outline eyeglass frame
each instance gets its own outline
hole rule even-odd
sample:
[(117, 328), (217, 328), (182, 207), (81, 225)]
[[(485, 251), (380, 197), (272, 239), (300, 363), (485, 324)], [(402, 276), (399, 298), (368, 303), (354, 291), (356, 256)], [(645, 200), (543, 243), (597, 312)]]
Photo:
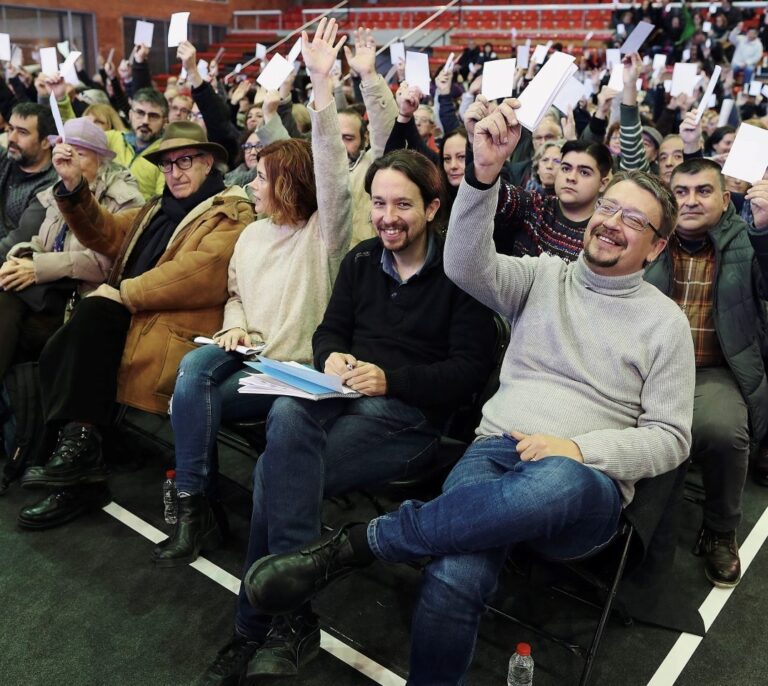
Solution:
[[(181, 171), (187, 171), (193, 167), (195, 157), (196, 158), (204, 156), (208, 153), (202, 152), (192, 154), (190, 155), (182, 155), (173, 160), (162, 160), (156, 163), (156, 166), (165, 174), (172, 173), (174, 165)], [(190, 160), (182, 164), (179, 164), (179, 160)], [(167, 164), (168, 168), (164, 169)]]
[[(620, 212), (620, 218), (623, 224), (628, 228), (638, 233), (642, 233), (646, 228), (650, 228), (657, 237), (661, 239), (664, 238), (657, 227), (654, 226), (642, 213), (629, 210), (612, 200), (604, 198), (598, 198), (595, 202), (595, 211), (600, 213), (600, 208), (605, 207), (604, 202), (612, 203), (616, 205), (616, 209), (610, 214), (603, 212), (604, 216), (614, 216)], [(643, 222), (642, 228), (637, 229), (630, 225), (624, 217), (627, 212), (631, 213), (634, 218), (638, 219), (642, 218)]]
[(165, 120), (166, 116), (161, 112), (150, 112), (140, 109), (136, 109), (136, 107), (132, 105), (131, 110), (135, 115), (141, 119), (145, 118), (153, 122)]
[(245, 152), (257, 148), (260, 150), (264, 148), (264, 145), (261, 143), (244, 143), (239, 147)]

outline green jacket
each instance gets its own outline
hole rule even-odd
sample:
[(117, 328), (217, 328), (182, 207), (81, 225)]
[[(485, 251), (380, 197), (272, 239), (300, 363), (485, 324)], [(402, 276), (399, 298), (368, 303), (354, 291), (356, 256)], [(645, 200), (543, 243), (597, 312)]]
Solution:
[[(768, 233), (750, 232), (731, 204), (717, 224), (708, 234), (715, 250), (714, 325), (724, 357), (735, 378), (748, 407), (753, 441), (760, 441), (768, 429), (768, 382), (762, 353), (766, 338), (765, 286), (768, 282)], [(645, 279), (668, 295), (672, 293), (673, 268), (671, 251), (667, 247), (658, 258), (646, 268)]]
[[(116, 154), (114, 161), (130, 170), (131, 174), (136, 180), (146, 201), (157, 195), (162, 194), (164, 186), (164, 175), (157, 166), (145, 159), (144, 155), (158, 148), (160, 140), (154, 142), (140, 153), (136, 152), (132, 145), (128, 143), (123, 132), (112, 130), (105, 132), (109, 148)], [(65, 97), (58, 101), (62, 119), (66, 121), (76, 117), (69, 98)]]

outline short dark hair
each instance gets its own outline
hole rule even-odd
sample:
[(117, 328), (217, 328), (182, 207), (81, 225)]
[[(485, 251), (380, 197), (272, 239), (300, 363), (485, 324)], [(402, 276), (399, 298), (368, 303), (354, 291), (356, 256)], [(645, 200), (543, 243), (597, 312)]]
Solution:
[(56, 135), (57, 131), (50, 107), (30, 102), (23, 102), (14, 106), (11, 114), (25, 119), (31, 117), (36, 117), (37, 121), (38, 140), (42, 141), (46, 137), (50, 135)]
[(612, 169), (612, 157), (608, 147), (601, 143), (591, 143), (579, 140), (568, 141), (561, 147), (561, 161), (569, 152), (578, 152), (587, 154), (592, 157), (595, 161), (602, 177), (608, 176)]
[(725, 125), (726, 126), (721, 126), (715, 129), (710, 136), (707, 142), (708, 148), (712, 149), (714, 145), (720, 143), (725, 136), (729, 134), (735, 134), (736, 130), (733, 126)]
[(705, 171), (710, 170), (715, 172), (719, 182), (721, 191), (725, 191), (725, 181), (722, 172), (721, 166), (713, 160), (705, 158), (692, 158), (685, 161), (673, 169), (670, 181), (671, 186), (675, 176), (679, 174), (689, 174), (693, 175)]
[[(678, 211), (678, 205), (676, 199), (669, 186), (657, 176), (640, 170), (621, 171), (614, 175), (605, 190), (623, 181), (629, 181), (656, 197), (661, 209), (662, 219), (661, 224), (657, 229), (662, 238), (669, 238), (673, 232), (677, 223)], [(673, 174), (677, 172), (678, 167)]]
[(420, 194), (425, 207), (436, 199), (440, 199), (440, 207), (434, 218), (427, 225), (428, 230), (438, 233), (445, 227), (445, 184), (442, 175), (435, 164), (424, 155), (411, 149), (401, 149), (393, 151), (374, 161), (367, 171), (364, 182), (365, 191), (370, 195), (373, 180), (377, 172), (384, 169), (392, 169), (402, 173), (419, 188)]
[(163, 115), (167, 117), (169, 108), (168, 102), (163, 94), (150, 87), (139, 89), (132, 97), (132, 103), (145, 102), (158, 106), (162, 111)]

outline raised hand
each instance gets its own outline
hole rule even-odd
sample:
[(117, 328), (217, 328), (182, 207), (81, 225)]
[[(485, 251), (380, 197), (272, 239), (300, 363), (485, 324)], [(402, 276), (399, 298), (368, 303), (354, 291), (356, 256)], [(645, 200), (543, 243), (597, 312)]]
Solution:
[(768, 180), (766, 180), (764, 174), (764, 179), (753, 184), (746, 194), (746, 199), (751, 202), (751, 208), (753, 216), (755, 228), (759, 230), (764, 230), (768, 229)]
[(371, 29), (358, 28), (355, 34), (355, 50), (354, 54), (349, 46), (344, 46), (345, 55), (350, 68), (356, 72), (364, 82), (373, 78), (376, 76), (375, 62), (376, 62), (376, 43)]
[(143, 44), (137, 44), (134, 48), (134, 62), (138, 63), (142, 63), (146, 61), (149, 56), (150, 48)]
[(409, 120), (418, 108), (422, 95), (420, 89), (416, 86), (411, 86), (404, 80), (400, 85), (396, 94), (396, 102), (398, 106), (400, 116)]
[(202, 84), (202, 78), (197, 68), (197, 56), (195, 47), (190, 41), (182, 41), (177, 48), (177, 56), (181, 61), (183, 66), (187, 73), (187, 79), (194, 89), (198, 87)]
[(516, 148), (521, 136), (521, 126), (517, 119), (515, 111), (521, 106), (518, 100), (510, 98), (505, 100), (495, 111), (477, 123), (474, 129), (473, 147), (475, 174), (479, 182), (489, 184), (495, 182), (505, 162)]
[(320, 22), (311, 43), (306, 31), (302, 31), (302, 54), (307, 71), (312, 79), (329, 77), (333, 68), (339, 52), (346, 40), (346, 36), (342, 36), (337, 43), (336, 38), (338, 31), (338, 26), (335, 20), (323, 18)]
[(686, 114), (679, 128), (679, 133), (684, 145), (684, 153), (696, 153), (701, 147), (701, 132), (702, 134), (701, 124), (696, 122), (697, 109), (694, 109)]
[(262, 110), (265, 123), (269, 122), (277, 113), (281, 100), (280, 92), (276, 90), (271, 90), (266, 92), (262, 101)]
[(480, 121), (490, 115), (496, 108), (495, 103), (489, 103), (485, 96), (479, 95), (474, 102), (467, 109), (464, 115), (464, 124), (468, 134), (469, 143), (472, 145), (476, 124)]
[(607, 119), (610, 112), (612, 102), (618, 93), (617, 91), (612, 89), (605, 85), (601, 89), (597, 96), (598, 104), (595, 116), (600, 119)]
[(435, 79), (437, 93), (441, 95), (450, 95), (453, 78), (453, 73), (442, 70)]
[(82, 180), (82, 172), (79, 155), (69, 144), (59, 143), (54, 146), (52, 157), (52, 162), (55, 169), (62, 181), (66, 189), (71, 192), (79, 186)]

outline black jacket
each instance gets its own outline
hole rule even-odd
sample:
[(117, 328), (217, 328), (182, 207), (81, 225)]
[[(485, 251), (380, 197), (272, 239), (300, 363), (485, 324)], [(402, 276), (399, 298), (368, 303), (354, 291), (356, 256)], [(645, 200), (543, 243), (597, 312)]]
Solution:
[(313, 336), (314, 364), (321, 371), (331, 352), (350, 353), (360, 360), (378, 365), (385, 372), (389, 395), (418, 408), (438, 427), (464, 402), (483, 388), (492, 369), (495, 332), (492, 312), (455, 286), (444, 273), (442, 256), (443, 242), (436, 237), (435, 251), (419, 273), (401, 285), (382, 270), (381, 259), (383, 248), (379, 238), (373, 238), (360, 243), (344, 257), (324, 318)]

